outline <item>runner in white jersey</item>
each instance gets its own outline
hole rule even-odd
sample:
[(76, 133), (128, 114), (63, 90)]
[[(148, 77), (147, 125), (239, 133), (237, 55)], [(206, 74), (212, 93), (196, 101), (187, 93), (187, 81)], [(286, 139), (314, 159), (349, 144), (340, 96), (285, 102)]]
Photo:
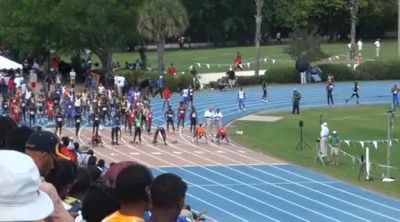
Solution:
[(245, 97), (245, 90), (244, 92), (243, 87), (241, 87), (238, 93), (239, 109), (239, 111), (243, 111), (241, 110), (245, 111), (245, 105), (244, 103), (246, 95)]
[(187, 105), (189, 96), (189, 90), (186, 88), (185, 87), (182, 91), (182, 102), (186, 103), (184, 104)]

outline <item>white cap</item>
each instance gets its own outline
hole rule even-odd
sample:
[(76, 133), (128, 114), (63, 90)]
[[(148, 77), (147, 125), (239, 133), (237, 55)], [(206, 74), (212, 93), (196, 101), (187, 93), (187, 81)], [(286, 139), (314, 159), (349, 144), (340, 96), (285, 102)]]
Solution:
[(35, 221), (44, 219), (52, 213), (54, 209), (53, 203), (49, 196), (39, 189), (41, 181), (38, 168), (30, 157), (22, 153), (9, 150), (0, 150), (0, 188), (0, 221)]
[(328, 126), (328, 124), (329, 123), (325, 122), (321, 125), (326, 126)]
[(337, 131), (334, 131), (331, 133), (336, 134), (337, 134)]

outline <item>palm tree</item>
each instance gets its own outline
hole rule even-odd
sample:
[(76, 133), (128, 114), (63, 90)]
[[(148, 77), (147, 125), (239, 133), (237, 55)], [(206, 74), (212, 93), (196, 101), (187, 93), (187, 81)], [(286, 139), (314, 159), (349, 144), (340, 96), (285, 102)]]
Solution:
[(256, 6), (256, 13), (255, 17), (256, 23), (255, 45), (256, 49), (256, 60), (255, 75), (258, 76), (259, 74), (259, 66), (260, 60), (259, 62), (260, 56), (260, 50), (261, 32), (262, 13), (262, 9), (264, 2), (264, 0), (255, 0)]
[(146, 0), (139, 10), (138, 19), (137, 29), (139, 34), (143, 37), (149, 40), (155, 41), (157, 45), (158, 57), (158, 68), (161, 73), (164, 65), (164, 54), (165, 42), (166, 38), (177, 37), (183, 33), (186, 29), (188, 25), (188, 18), (186, 10), (179, 0)]

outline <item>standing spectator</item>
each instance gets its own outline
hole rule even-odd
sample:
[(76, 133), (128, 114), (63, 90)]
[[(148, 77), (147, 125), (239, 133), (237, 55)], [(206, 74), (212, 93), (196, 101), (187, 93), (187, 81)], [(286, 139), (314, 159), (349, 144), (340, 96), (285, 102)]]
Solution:
[(346, 99), (346, 103), (348, 103), (349, 99), (350, 100), (355, 96), (357, 99), (356, 104), (359, 104), (359, 86), (358, 82), (354, 82), (354, 84), (352, 90), (352, 94), (350, 98), (348, 99)]
[(230, 88), (233, 88), (234, 87), (236, 83), (236, 79), (235, 72), (232, 68), (233, 67), (230, 67), (228, 72), (226, 74), (228, 77), (228, 84)]
[(340, 165), (339, 164), (339, 155), (340, 143), (340, 139), (337, 133), (337, 131), (333, 131), (332, 133), (331, 142), (331, 152), (332, 158), (331, 165), (336, 166)]
[(278, 32), (276, 34), (276, 43), (281, 43), (281, 34), (282, 33)]
[(156, 177), (150, 186), (150, 191), (152, 203), (152, 207), (151, 211), (152, 215), (152, 222), (175, 222), (179, 216), (180, 212), (184, 206), (184, 202), (185, 196), (187, 190), (187, 186), (185, 182), (178, 176), (174, 174), (168, 173), (166, 174), (162, 174)]
[(72, 67), (71, 70), (69, 74), (70, 80), (70, 85), (73, 89), (75, 85), (76, 76), (76, 73), (74, 69)]
[(180, 102), (180, 104), (177, 111), (178, 115), (177, 127), (178, 131), (180, 127), (179, 126), (181, 123), (181, 129), (183, 129), (184, 128), (186, 112), (186, 106), (184, 102)]
[(398, 94), (400, 90), (397, 86), (396, 83), (392, 88), (391, 90), (392, 94), (392, 107), (394, 110), (399, 107), (399, 101)]
[(157, 89), (155, 93), (153, 95), (153, 99), (159, 92), (160, 94), (161, 99), (163, 98), (163, 94), (164, 84), (163, 76), (160, 75), (159, 79), (156, 81), (156, 85)]
[(363, 43), (361, 39), (359, 39), (357, 43), (358, 49), (358, 54), (361, 55), (362, 53), (363, 47)]
[(126, 221), (135, 222), (143, 222), (143, 215), (145, 211), (149, 209), (150, 199), (148, 189), (153, 180), (153, 176), (149, 168), (145, 166), (139, 164), (136, 164), (125, 167), (122, 171), (120, 171), (116, 179), (115, 188), (116, 197), (120, 199), (121, 203), (119, 210), (108, 216), (101, 222), (122, 222)]
[(181, 100), (185, 105), (187, 107), (188, 107), (189, 91), (189, 89), (187, 88), (183, 88), (181, 94), (182, 97)]
[(194, 90), (192, 86), (193, 85), (189, 85), (188, 94), (188, 103), (187, 101), (188, 106), (187, 106), (190, 110), (193, 106), (193, 102)]
[(330, 83), (335, 84), (335, 82), (334, 75), (331, 73), (329, 73), (327, 77), (327, 82)]
[(110, 144), (115, 145), (119, 145), (118, 140), (119, 136), (121, 132), (120, 127), (121, 122), (120, 119), (120, 115), (118, 111), (113, 115), (112, 124), (112, 128), (111, 133), (112, 143)]
[(300, 101), (302, 97), (300, 93), (296, 90), (298, 89), (294, 89), (293, 91), (292, 100), (292, 114), (296, 114), (295, 113), (299, 114), (300, 112)]
[(320, 145), (319, 156), (322, 158), (326, 158), (328, 155), (328, 142), (329, 130), (327, 122), (323, 122), (321, 126), (320, 137)]
[(215, 128), (217, 129), (222, 128), (222, 117), (223, 117), (222, 113), (221, 113), (219, 108), (217, 108), (216, 111), (213, 116), (214, 124)]
[(32, 91), (34, 91), (36, 87), (37, 81), (37, 73), (36, 75), (35, 71), (31, 70), (29, 76), (29, 86)]
[(240, 52), (237, 52), (237, 54), (235, 58), (234, 59), (234, 63), (235, 71), (241, 70), (240, 71), (244, 70), (243, 69), (242, 64), (242, 58)]
[(243, 88), (242, 86), (238, 92), (238, 97), (239, 107), (239, 111), (245, 111), (245, 104), (244, 104), (246, 97), (245, 92)]
[(380, 49), (381, 45), (379, 37), (374, 43), (376, 50), (376, 58), (379, 58), (380, 56)]
[(7, 150), (2, 150), (0, 153), (0, 173), (2, 177), (0, 181), (0, 194), (1, 198), (0, 205), (0, 221), (38, 221), (47, 218), (52, 213), (55, 208), (53, 203), (48, 194), (47, 194), (39, 189), (40, 183), (40, 176), (38, 168), (30, 157), (19, 152)]
[(184, 49), (184, 47), (185, 37), (182, 35), (181, 34), (178, 38), (178, 42), (179, 46), (180, 49)]
[(173, 77), (177, 74), (177, 72), (176, 67), (172, 64), (174, 63), (171, 63), (169, 68), (168, 69), (168, 74)]
[[(138, 111), (135, 115), (135, 123), (134, 121), (135, 126), (134, 137), (132, 143), (141, 143), (141, 139), (142, 123), (142, 114), (139, 112)], [(138, 136), (139, 141), (136, 141), (136, 137)]]
[(263, 94), (262, 99), (264, 102), (268, 102), (267, 97), (267, 85), (266, 81), (264, 81), (262, 87)]
[(333, 96), (333, 91), (334, 87), (332, 82), (328, 82), (327, 87), (326, 85), (327, 96), (327, 100), (328, 106), (330, 106), (334, 107)]
[(168, 108), (169, 104), (169, 101), (171, 97), (172, 93), (172, 91), (167, 87), (162, 91), (163, 97), (162, 95), (163, 99), (163, 111), (165, 108), (165, 104)]
[(175, 129), (174, 124), (175, 115), (174, 111), (173, 111), (171, 106), (169, 104), (168, 109), (165, 113), (165, 118), (167, 130), (169, 133), (169, 127), (171, 124), (174, 133), (175, 133)]
[(205, 124), (207, 127), (208, 134), (211, 135), (212, 131), (212, 125), (213, 111), (211, 106), (209, 109), (205, 111), (204, 116), (205, 120)]
[(198, 121), (197, 112), (195, 111), (195, 107), (192, 107), (192, 109), (190, 115), (190, 132), (194, 131), (196, 127)]
[[(57, 136), (51, 132), (45, 131), (39, 131), (32, 134), (28, 139), (26, 143), (26, 153), (32, 158), (39, 169), (40, 175), (45, 178), (54, 167), (54, 161), (57, 155), (65, 159), (69, 159), (58, 152), (60, 151), (58, 149), (59, 144), (59, 140)], [(53, 202), (54, 206), (54, 210), (51, 215), (47, 218), (49, 221), (62, 222), (73, 222), (74, 220), (70, 214), (66, 211), (58, 194), (56, 190), (52, 184), (42, 181), (40, 189), (49, 195)]]

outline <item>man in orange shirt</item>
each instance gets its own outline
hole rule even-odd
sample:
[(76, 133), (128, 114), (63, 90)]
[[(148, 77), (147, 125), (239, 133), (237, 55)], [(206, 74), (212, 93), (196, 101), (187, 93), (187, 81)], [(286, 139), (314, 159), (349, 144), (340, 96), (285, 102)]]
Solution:
[(199, 126), (197, 126), (194, 134), (193, 141), (194, 142), (195, 140), (197, 145), (198, 143), (199, 138), (205, 138), (205, 142), (207, 145), (207, 137), (205, 129), (202, 124), (199, 124)]

